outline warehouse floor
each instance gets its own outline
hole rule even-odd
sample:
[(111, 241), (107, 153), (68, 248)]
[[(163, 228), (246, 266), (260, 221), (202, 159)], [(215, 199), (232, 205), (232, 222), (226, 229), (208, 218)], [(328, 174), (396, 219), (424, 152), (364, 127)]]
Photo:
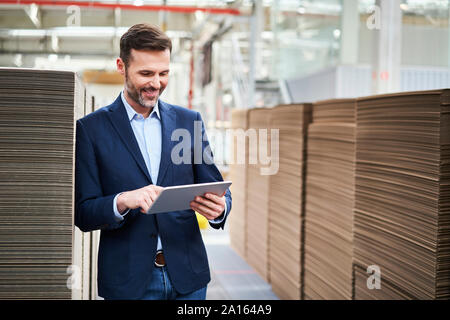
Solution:
[(208, 286), (207, 295), (207, 300), (278, 300), (277, 296), (272, 292), (270, 285), (257, 274), (255, 270), (246, 263), (230, 246), (228, 230), (217, 230), (210, 228), (201, 231), (207, 250), (211, 272), (211, 281)]

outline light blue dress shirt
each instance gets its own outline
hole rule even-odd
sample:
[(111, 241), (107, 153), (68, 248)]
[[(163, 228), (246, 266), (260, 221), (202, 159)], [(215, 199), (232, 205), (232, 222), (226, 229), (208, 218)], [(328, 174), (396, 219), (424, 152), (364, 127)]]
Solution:
[[(140, 114), (136, 112), (126, 100), (122, 90), (121, 98), (126, 110), (133, 131), (139, 146), (140, 150), (153, 183), (155, 184), (157, 181), (159, 170), (161, 155), (162, 138), (161, 127), (161, 119), (158, 105), (158, 101), (149, 116), (145, 118)], [(127, 210), (124, 214), (120, 214), (117, 207), (117, 199), (120, 193), (115, 196), (113, 204), (113, 208), (115, 215), (117, 221), (122, 221), (129, 210)], [(227, 210), (225, 203), (225, 214), (220, 219), (208, 220), (212, 223), (221, 223), (225, 217)], [(158, 239), (157, 250), (161, 250), (162, 246), (159, 234)]]

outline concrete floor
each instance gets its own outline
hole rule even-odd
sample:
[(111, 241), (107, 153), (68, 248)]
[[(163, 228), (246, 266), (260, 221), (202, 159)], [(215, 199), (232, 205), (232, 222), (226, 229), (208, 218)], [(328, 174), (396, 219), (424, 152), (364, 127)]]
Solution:
[(278, 300), (278, 297), (273, 293), (269, 284), (230, 247), (229, 237), (227, 228), (224, 230), (216, 230), (209, 227), (201, 232), (206, 246), (210, 265), (211, 275), (211, 281), (208, 286), (207, 296), (207, 300)]

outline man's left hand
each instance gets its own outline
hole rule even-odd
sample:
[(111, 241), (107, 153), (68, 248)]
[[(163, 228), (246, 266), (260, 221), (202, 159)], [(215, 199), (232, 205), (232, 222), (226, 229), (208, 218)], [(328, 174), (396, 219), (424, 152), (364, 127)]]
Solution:
[(191, 201), (190, 205), (192, 210), (193, 210), (204, 216), (207, 220), (213, 220), (220, 216), (224, 212), (225, 208), (225, 196), (224, 198), (225, 193), (221, 196), (211, 193), (205, 193), (204, 196), (199, 196), (195, 197), (194, 201)]

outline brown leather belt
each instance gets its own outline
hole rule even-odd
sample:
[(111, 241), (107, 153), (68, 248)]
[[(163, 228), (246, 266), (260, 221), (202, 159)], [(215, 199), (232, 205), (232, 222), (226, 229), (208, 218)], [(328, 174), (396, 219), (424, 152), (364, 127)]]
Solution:
[(164, 267), (166, 265), (164, 256), (162, 251), (157, 251), (155, 258), (155, 266), (158, 267)]

